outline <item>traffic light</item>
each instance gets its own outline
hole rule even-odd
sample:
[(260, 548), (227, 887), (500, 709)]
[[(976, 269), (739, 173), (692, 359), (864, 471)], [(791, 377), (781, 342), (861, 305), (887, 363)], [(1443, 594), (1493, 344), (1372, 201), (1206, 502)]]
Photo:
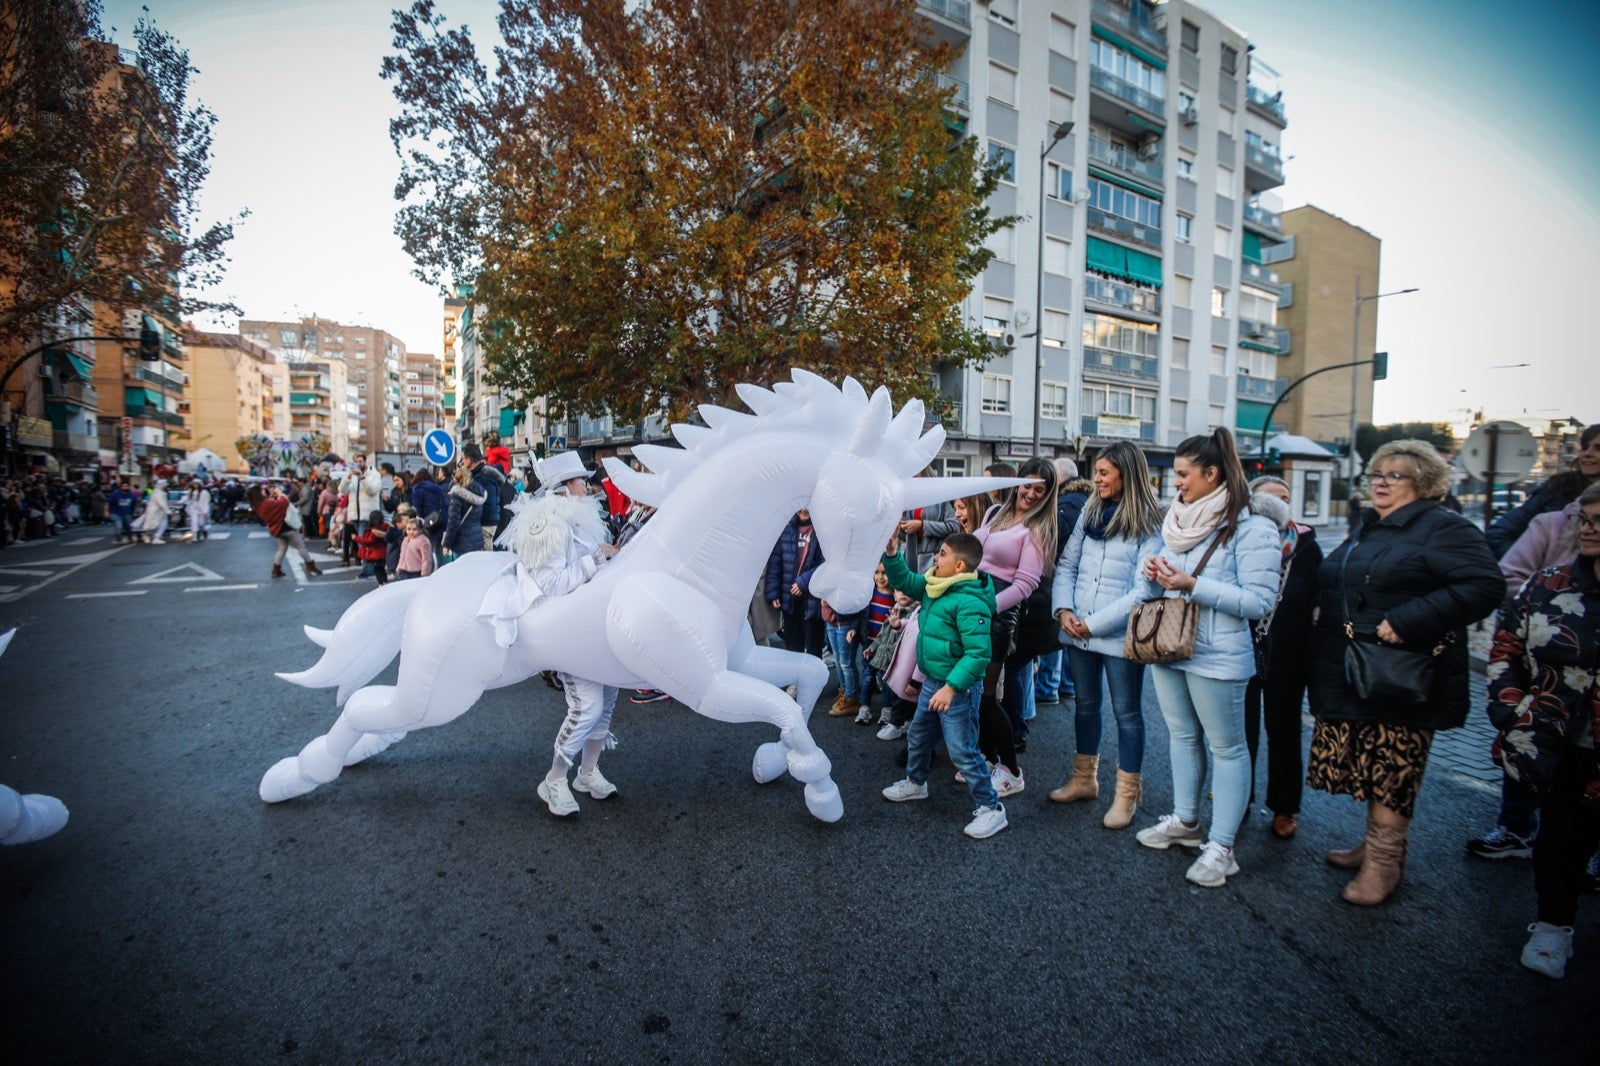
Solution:
[(1281, 466), (1281, 453), (1279, 448), (1272, 447), (1268, 449), (1267, 458), (1267, 465), (1274, 468)]
[(1375, 352), (1372, 367), (1372, 381), (1378, 381), (1385, 380), (1387, 376), (1388, 352)]

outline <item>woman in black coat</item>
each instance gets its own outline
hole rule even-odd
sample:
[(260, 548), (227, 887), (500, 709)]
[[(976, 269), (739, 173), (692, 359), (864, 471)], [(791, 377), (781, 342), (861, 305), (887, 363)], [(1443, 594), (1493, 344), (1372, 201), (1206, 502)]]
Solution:
[[(1467, 626), (1490, 614), (1504, 597), (1505, 582), (1481, 532), (1464, 518), (1439, 505), (1449, 486), (1449, 468), (1428, 442), (1394, 441), (1379, 448), (1368, 465), (1373, 507), (1362, 514), (1360, 525), (1323, 563), (1318, 572), (1318, 612), (1312, 631), (1310, 702), (1315, 719), (1307, 784), (1330, 793), (1350, 795), (1368, 803), (1367, 834), (1362, 845), (1327, 854), (1331, 864), (1360, 871), (1341, 894), (1348, 903), (1374, 906), (1391, 896), (1402, 875), (1408, 830), (1434, 730), (1460, 727), (1469, 711)], [(1433, 674), (1426, 690), (1383, 698), (1360, 698), (1347, 678), (1347, 658), (1356, 642), (1373, 659), (1393, 658), (1400, 650), (1421, 653)]]
[(1267, 805), (1273, 813), (1272, 832), (1281, 839), (1291, 838), (1297, 830), (1303, 782), (1302, 741), (1302, 706), (1308, 682), (1312, 618), (1316, 600), (1317, 572), (1324, 557), (1313, 528), (1293, 521), (1289, 508), (1291, 493), (1287, 482), (1267, 475), (1251, 481), (1252, 510), (1275, 519), (1283, 546), (1281, 593), (1263, 636), (1257, 622), (1257, 663), (1267, 668), (1249, 681), (1246, 692), (1246, 740), (1251, 759), (1252, 783), (1264, 715), (1268, 744)]
[(1570, 469), (1549, 479), (1537, 488), (1526, 502), (1496, 519), (1485, 534), (1496, 559), (1503, 558), (1538, 515), (1562, 509), (1578, 497), (1587, 486), (1600, 481), (1600, 424), (1593, 424), (1583, 429), (1579, 439), (1580, 449)]

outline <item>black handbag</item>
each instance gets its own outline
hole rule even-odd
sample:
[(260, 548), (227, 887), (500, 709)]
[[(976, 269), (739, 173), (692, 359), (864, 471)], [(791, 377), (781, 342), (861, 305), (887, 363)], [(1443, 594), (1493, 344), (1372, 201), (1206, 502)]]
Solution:
[(1431, 698), (1437, 673), (1437, 660), (1444, 650), (1446, 641), (1442, 640), (1431, 649), (1421, 650), (1385, 643), (1377, 636), (1375, 627), (1370, 633), (1359, 633), (1350, 617), (1345, 575), (1349, 560), (1359, 542), (1360, 527), (1352, 535), (1350, 547), (1340, 565), (1340, 600), (1344, 618), (1343, 627), (1347, 640), (1343, 662), (1346, 683), (1359, 699), (1407, 704), (1423, 704)]
[(1040, 583), (1020, 607), (1014, 654), (1035, 657), (1060, 649), (1062, 631), (1059, 623), (1051, 611), (1051, 585), (1041, 576)]

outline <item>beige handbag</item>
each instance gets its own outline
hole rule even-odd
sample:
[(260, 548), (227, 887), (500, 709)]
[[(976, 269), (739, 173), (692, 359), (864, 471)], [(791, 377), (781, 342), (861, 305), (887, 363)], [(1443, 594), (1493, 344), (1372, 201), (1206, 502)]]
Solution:
[[(1200, 605), (1187, 598), (1158, 597), (1138, 603), (1131, 611), (1125, 637), (1124, 658), (1134, 662), (1163, 664), (1184, 661), (1192, 657), (1196, 644)], [(1221, 535), (1219, 530), (1192, 575), (1198, 578), (1218, 545)]]

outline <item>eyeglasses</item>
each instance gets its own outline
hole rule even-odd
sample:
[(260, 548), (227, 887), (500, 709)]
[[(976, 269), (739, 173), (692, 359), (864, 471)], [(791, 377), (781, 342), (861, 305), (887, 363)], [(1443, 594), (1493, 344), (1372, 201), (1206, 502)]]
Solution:
[(1574, 530), (1584, 530), (1600, 532), (1600, 515), (1587, 515), (1580, 513), (1571, 517), (1570, 524)]
[(1364, 475), (1361, 480), (1369, 486), (1382, 482), (1392, 485), (1396, 485), (1405, 480), (1414, 480), (1414, 475), (1392, 471), (1379, 473), (1371, 473)]

